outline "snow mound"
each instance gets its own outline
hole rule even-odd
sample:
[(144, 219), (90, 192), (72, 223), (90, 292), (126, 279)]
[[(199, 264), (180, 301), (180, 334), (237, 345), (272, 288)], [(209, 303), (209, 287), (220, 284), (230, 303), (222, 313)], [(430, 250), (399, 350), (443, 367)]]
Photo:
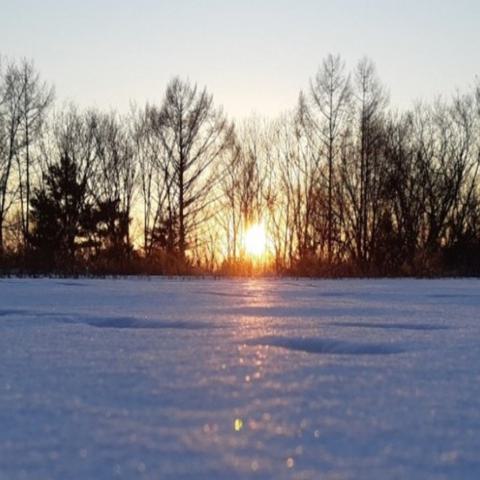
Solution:
[(123, 329), (182, 329), (195, 330), (208, 328), (212, 327), (210, 325), (202, 322), (186, 321), (163, 321), (147, 319), (141, 319), (133, 317), (115, 317), (105, 318), (101, 317), (97, 318), (88, 318), (89, 317), (72, 322), (67, 320), (66, 323), (84, 323), (90, 326), (100, 328)]
[(407, 350), (402, 346), (388, 343), (364, 343), (322, 338), (284, 337), (286, 336), (268, 336), (246, 341), (247, 345), (261, 345), (270, 346), (309, 353), (320, 354), (351, 355), (382, 355), (403, 353)]
[(392, 323), (363, 322), (362, 322), (329, 322), (328, 325), (342, 327), (351, 327), (366, 328), (383, 329), (406, 330), (423, 331), (448, 330), (452, 327), (442, 325), (430, 324), (419, 324), (397, 323), (392, 322)]
[(3, 309), (1, 310), (0, 311), (0, 316), (4, 316), (21, 315), (25, 314), (26, 312), (25, 310), (13, 309)]

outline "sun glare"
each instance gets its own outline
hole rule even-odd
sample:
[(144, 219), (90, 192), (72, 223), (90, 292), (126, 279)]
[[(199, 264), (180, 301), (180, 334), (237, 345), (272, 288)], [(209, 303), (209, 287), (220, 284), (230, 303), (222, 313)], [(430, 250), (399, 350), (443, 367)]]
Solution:
[(245, 250), (248, 255), (256, 257), (259, 257), (265, 254), (266, 250), (266, 244), (267, 242), (265, 229), (263, 225), (259, 223), (250, 226), (245, 234)]

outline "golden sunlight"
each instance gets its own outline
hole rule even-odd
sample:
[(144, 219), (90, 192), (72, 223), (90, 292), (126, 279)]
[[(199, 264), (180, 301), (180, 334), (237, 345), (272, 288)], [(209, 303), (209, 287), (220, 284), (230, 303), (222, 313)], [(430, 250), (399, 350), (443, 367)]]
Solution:
[(249, 255), (255, 257), (259, 257), (265, 254), (266, 252), (267, 241), (265, 228), (263, 224), (259, 223), (250, 226), (245, 234), (244, 242), (245, 252)]

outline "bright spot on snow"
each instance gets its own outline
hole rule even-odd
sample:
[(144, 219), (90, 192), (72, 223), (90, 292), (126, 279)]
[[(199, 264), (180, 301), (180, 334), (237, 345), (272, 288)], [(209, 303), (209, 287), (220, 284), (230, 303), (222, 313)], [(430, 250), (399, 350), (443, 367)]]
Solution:
[(234, 420), (234, 430), (237, 432), (241, 431), (243, 427), (244, 423), (242, 419), (238, 418)]
[(287, 467), (289, 468), (293, 468), (295, 463), (293, 458), (291, 457), (289, 457), (286, 462)]
[(245, 245), (245, 250), (247, 254), (251, 256), (258, 257), (264, 255), (266, 251), (266, 245), (267, 244), (265, 227), (262, 223), (252, 225), (246, 232), (244, 241)]

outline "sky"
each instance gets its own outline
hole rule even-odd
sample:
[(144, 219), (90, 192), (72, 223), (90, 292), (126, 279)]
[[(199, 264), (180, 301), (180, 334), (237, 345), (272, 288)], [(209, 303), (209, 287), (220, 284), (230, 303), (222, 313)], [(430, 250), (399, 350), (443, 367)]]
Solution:
[(55, 85), (59, 102), (73, 101), (81, 106), (127, 111), (132, 103), (161, 102), (167, 82), (176, 74), (207, 87), (218, 103), (234, 118), (243, 118), (252, 114), (274, 116), (294, 106), (301, 89), (306, 89), (327, 53), (340, 54), (351, 70), (365, 54), (375, 62), (380, 77), (389, 90), (392, 105), (407, 109), (416, 99), (430, 100), (440, 94), (448, 97), (458, 88), (466, 90), (480, 73), (480, 0), (472, 0), (135, 0), (0, 0), (0, 54), (6, 58), (32, 58), (43, 78)]

